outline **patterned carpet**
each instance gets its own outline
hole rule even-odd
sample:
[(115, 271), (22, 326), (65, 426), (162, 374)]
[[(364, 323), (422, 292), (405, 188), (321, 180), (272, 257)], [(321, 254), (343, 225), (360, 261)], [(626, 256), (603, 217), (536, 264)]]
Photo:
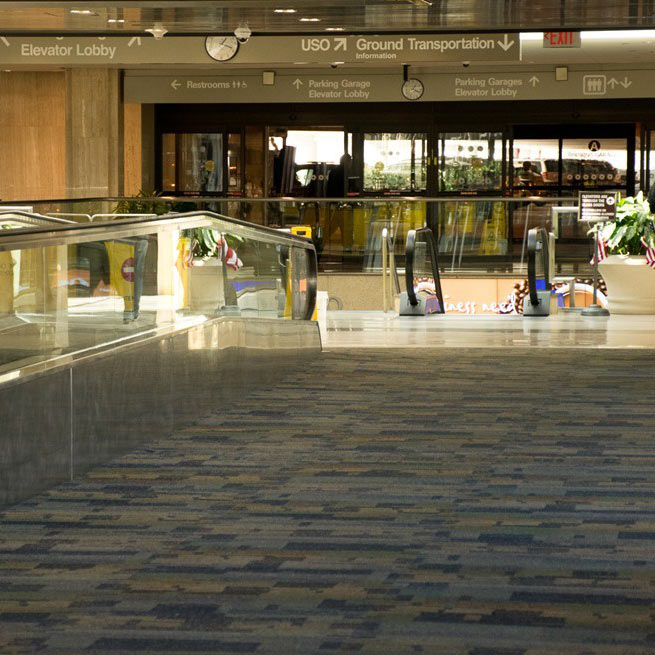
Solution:
[(417, 351), (343, 351), (324, 354), (309, 370), (282, 378), (275, 388), (255, 390), (238, 407), (221, 410), (171, 437), (134, 452), (0, 515), (0, 654), (145, 654), (253, 653), (269, 655), (351, 653), (509, 655), (655, 654), (655, 417), (651, 350), (461, 350)]

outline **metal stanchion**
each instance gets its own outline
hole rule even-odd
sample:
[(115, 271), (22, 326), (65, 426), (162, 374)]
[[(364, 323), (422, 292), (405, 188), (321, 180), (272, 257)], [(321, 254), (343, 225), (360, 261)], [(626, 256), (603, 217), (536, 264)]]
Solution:
[(582, 310), (581, 314), (584, 316), (590, 316), (594, 317), (603, 316), (609, 316), (610, 312), (605, 308), (601, 306), (597, 303), (598, 275), (598, 248), (599, 234), (602, 230), (604, 223), (600, 223), (600, 225), (596, 231), (595, 235), (594, 252), (593, 297), (593, 304)]
[(387, 263), (388, 257), (387, 246), (388, 248), (387, 237), (388, 232), (386, 227), (382, 231), (382, 283), (383, 305), (383, 310), (386, 314), (388, 310), (387, 274)]

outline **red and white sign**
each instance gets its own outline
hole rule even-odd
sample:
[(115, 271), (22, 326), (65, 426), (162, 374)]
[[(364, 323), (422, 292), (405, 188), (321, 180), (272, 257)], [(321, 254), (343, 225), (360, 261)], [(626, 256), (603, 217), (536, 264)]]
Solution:
[(581, 47), (581, 39), (580, 32), (572, 32), (559, 31), (555, 32), (543, 32), (543, 48), (577, 48)]
[(133, 282), (135, 275), (135, 259), (131, 257), (123, 261), (121, 268), (121, 273), (124, 279), (129, 282)]

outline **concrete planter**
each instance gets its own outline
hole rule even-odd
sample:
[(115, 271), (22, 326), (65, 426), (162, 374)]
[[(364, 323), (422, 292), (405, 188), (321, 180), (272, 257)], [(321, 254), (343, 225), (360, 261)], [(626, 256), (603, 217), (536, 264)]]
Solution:
[(646, 256), (610, 255), (599, 264), (599, 270), (607, 285), (608, 307), (611, 314), (655, 314), (655, 271), (646, 265)]

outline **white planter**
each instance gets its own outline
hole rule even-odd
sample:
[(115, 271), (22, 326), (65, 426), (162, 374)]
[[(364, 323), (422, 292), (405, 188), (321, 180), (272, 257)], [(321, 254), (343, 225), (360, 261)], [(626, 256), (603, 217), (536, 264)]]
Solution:
[(225, 305), (222, 263), (216, 258), (195, 259), (192, 266), (189, 270), (189, 283), (188, 292), (190, 309), (201, 312), (213, 312)]
[(645, 256), (611, 255), (599, 263), (599, 270), (607, 285), (608, 307), (611, 314), (655, 314), (655, 271), (647, 265)]

